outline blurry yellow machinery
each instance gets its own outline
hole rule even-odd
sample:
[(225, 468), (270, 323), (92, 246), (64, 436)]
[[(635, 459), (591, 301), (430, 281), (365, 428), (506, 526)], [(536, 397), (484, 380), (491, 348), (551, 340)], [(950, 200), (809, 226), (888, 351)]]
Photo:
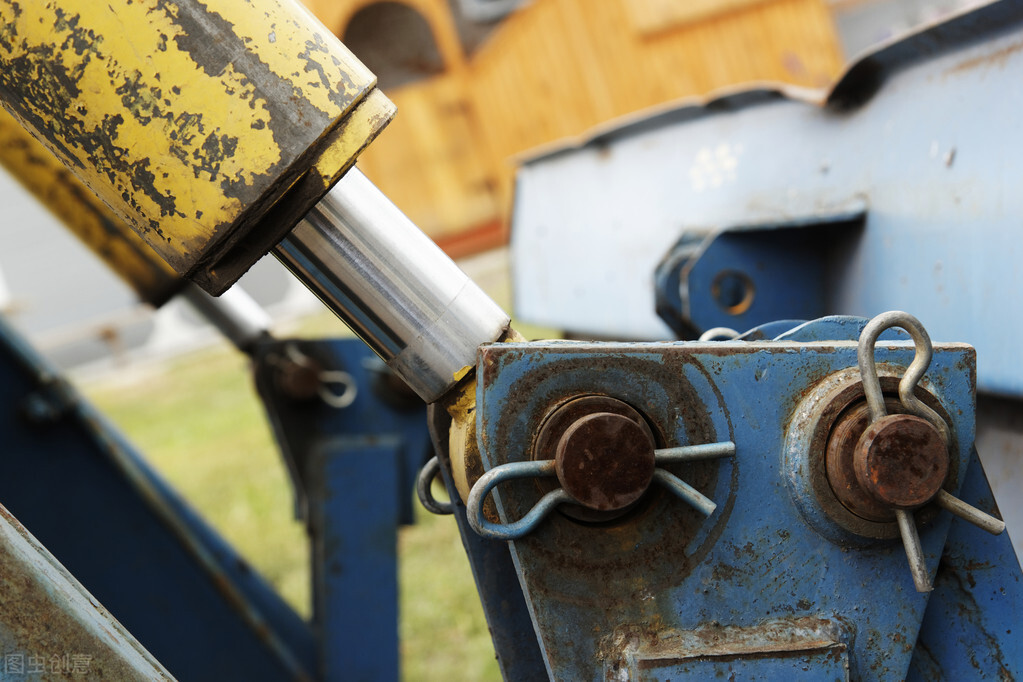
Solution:
[(159, 307), (180, 290), (184, 282), (149, 246), (86, 187), (5, 110), (0, 110), (0, 164), (30, 192), (52, 211), (78, 238), (109, 266), (111, 270), (133, 289), (141, 301)]

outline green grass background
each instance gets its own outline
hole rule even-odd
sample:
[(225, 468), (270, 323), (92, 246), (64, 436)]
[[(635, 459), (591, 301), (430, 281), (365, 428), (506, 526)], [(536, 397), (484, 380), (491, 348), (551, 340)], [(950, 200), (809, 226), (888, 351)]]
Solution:
[[(310, 617), (309, 551), (303, 526), (292, 518), (292, 495), (286, 471), (253, 388), (247, 358), (222, 343), (214, 347), (85, 383), (81, 390), (110, 417), (172, 485), (256, 568), (303, 617)], [(500, 673), (465, 554), (453, 518), (430, 515), (415, 501), (416, 524), (399, 531), (400, 631), (403, 679), (446, 682), (500, 680)], [(306, 338), (347, 335), (347, 331), (330, 313), (307, 318), (291, 335)], [(549, 335), (542, 330), (529, 329), (533, 338)]]

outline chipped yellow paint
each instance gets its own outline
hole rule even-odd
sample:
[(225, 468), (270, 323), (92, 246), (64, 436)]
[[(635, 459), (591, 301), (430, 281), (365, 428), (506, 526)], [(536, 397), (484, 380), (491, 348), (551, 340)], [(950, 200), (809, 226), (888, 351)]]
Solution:
[[(474, 373), (475, 367), (469, 365), (456, 373), (455, 378), (461, 382), (449, 391), (442, 399), (442, 405), (452, 419), (449, 431), (449, 456), (454, 484), (463, 502), (467, 501), (468, 495), (472, 486), (484, 472), (476, 434), (476, 413), (477, 379)], [(510, 326), (500, 340), (505, 343), (526, 342), (526, 338)]]
[(453, 378), (456, 382), (459, 381), (469, 374), (472, 371), (473, 367), (472, 365), (467, 365), (461, 369), (457, 371), (453, 374)]
[(444, 401), (444, 407), (452, 419), (449, 431), (449, 455), (453, 482), (463, 502), (467, 501), (468, 495), (472, 484), (483, 472), (476, 436), (476, 396), (477, 382), (475, 376), (471, 376), (446, 394)]
[(9, 113), (0, 108), (0, 164), (59, 219), (78, 238), (127, 284), (133, 288), (141, 300), (154, 306), (162, 305), (179, 290), (184, 282), (154, 251), (54, 157), (46, 148), (19, 125)]
[(382, 91), (374, 89), (355, 108), (332, 143), (323, 147), (322, 151), (312, 164), (311, 172), (317, 176), (324, 192), (334, 185), (340, 178), (355, 162), (358, 156), (379, 133), (395, 113), (395, 107)]
[[(209, 290), (222, 290), (286, 233), (328, 188), (312, 194), (307, 183), (284, 200), (299, 205), (274, 213), (274, 220), (261, 220), (317, 162), (316, 176), (336, 179), (355, 159), (318, 149), (325, 141), (336, 142), (335, 128), (345, 125), (343, 150), (360, 150), (389, 120), (392, 110), (382, 95), (372, 98), (375, 107), (358, 106), (375, 88), (375, 77), (305, 9), (292, 0), (139, 0), (31, 2), (0, 0), (0, 95), (5, 106), (181, 274), (192, 275)], [(362, 121), (348, 120), (357, 112)], [(366, 137), (352, 140), (357, 131)]]

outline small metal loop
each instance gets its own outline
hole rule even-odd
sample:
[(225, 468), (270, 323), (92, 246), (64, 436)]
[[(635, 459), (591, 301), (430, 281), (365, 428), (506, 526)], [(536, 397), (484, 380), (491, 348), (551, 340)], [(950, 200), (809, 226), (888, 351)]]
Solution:
[(484, 518), (483, 509), (486, 498), (497, 485), (511, 479), (555, 476), (556, 472), (554, 460), (512, 462), (500, 465), (483, 474), (470, 490), (467, 501), (467, 520), (474, 531), (482, 537), (501, 540), (512, 540), (520, 538), (531, 532), (546, 515), (557, 505), (573, 500), (561, 487), (546, 494), (522, 519), (508, 524), (492, 523)]
[(432, 493), (432, 484), (440, 472), (440, 462), (438, 457), (434, 456), (423, 466), (418, 475), (416, 488), (418, 497), (423, 507), (432, 513), (439, 515), (446, 515), (453, 514), (454, 504), (450, 501), (443, 502), (436, 499)]
[[(334, 370), (320, 372), (319, 377), (321, 384), (317, 392), (319, 396), (328, 406), (338, 409), (343, 409), (348, 407), (355, 401), (358, 391), (354, 378), (348, 372)], [(343, 386), (341, 393), (335, 393), (328, 388), (330, 384)]]
[(725, 327), (714, 327), (703, 332), (700, 336), (698, 340), (702, 342), (708, 341), (725, 340), (733, 340), (739, 337), (740, 333), (733, 329)]
[(289, 361), (301, 366), (311, 366), (312, 362), (308, 355), (303, 353), (293, 341), (286, 341), (283, 346), (284, 354)]
[(902, 404), (909, 412), (927, 420), (939, 430), (947, 445), (950, 439), (949, 427), (936, 412), (917, 398), (914, 391), (930, 364), (933, 354), (933, 348), (929, 335), (916, 317), (901, 311), (890, 311), (877, 316), (868, 323), (861, 334), (858, 346), (858, 363), (872, 424), (887, 415), (884, 399), (876, 369), (875, 350), (877, 339), (883, 331), (893, 327), (900, 327), (908, 331), (914, 342), (916, 354), (899, 384), (899, 394)]
[(653, 479), (666, 487), (678, 497), (686, 502), (706, 516), (712, 515), (716, 509), (716, 504), (694, 488), (666, 470), (658, 468), (654, 470)]

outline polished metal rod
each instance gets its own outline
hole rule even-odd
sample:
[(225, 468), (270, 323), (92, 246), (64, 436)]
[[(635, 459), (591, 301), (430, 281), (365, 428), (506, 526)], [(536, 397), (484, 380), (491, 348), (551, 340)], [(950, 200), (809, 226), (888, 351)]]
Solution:
[(357, 169), (351, 169), (274, 250), (275, 255), (427, 402), (434, 402), (455, 385), (465, 369), (474, 365), (478, 345), (497, 340), (509, 326), (509, 317), (424, 234)]
[(895, 509), (895, 514), (907, 557), (916, 590), (922, 594), (933, 590), (921, 544), (921, 540), (917, 531), (914, 518), (911, 512), (903, 509)]
[(179, 295), (206, 320), (216, 328), (241, 351), (250, 353), (258, 341), (269, 335), (270, 318), (260, 305), (239, 286), (235, 285), (219, 297), (212, 297), (193, 283), (186, 283)]
[(960, 500), (944, 490), (940, 490), (935, 500), (940, 506), (967, 521), (994, 535), (998, 535), (1005, 531), (1006, 525), (1003, 521), (984, 512)]

